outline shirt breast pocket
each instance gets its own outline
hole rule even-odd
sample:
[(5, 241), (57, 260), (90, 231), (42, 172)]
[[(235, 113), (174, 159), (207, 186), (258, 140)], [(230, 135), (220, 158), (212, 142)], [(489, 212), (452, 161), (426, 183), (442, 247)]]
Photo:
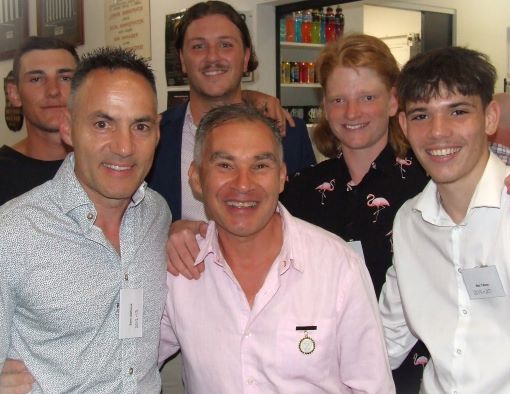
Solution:
[(310, 376), (315, 380), (319, 380), (331, 374), (337, 360), (335, 356), (337, 351), (336, 329), (333, 319), (323, 319), (312, 322), (314, 323), (288, 320), (279, 324), (277, 334), (277, 344), (276, 365), (280, 375), (284, 378), (289, 379), (305, 379)]

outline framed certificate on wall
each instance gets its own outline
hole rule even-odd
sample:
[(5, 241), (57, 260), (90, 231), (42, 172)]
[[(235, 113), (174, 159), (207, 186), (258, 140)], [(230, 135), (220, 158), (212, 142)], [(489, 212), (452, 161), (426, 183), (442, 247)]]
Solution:
[(84, 43), (83, 24), (83, 0), (37, 0), (37, 32), (39, 36), (50, 37), (55, 37), (68, 42), (76, 46)]
[(13, 57), (17, 49), (23, 41), (28, 35), (28, 13), (27, 0), (0, 0), (0, 60), (7, 59)]

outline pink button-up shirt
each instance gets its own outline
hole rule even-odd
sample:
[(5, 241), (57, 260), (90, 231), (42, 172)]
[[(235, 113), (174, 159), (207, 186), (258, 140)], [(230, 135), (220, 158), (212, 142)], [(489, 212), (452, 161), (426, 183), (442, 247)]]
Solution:
[[(160, 363), (180, 348), (183, 356), (185, 386), (188, 393), (307, 393), (391, 393), (395, 391), (386, 353), (374, 290), (366, 267), (344, 241), (332, 234), (291, 216), (282, 205), (278, 205), (283, 221), (284, 240), (281, 252), (273, 264), (251, 308), (238, 282), (220, 251), (214, 222), (210, 222), (206, 238), (199, 241), (201, 252), (196, 261), (205, 260), (206, 269), (198, 281), (168, 275), (167, 283), (169, 290), (161, 328)], [(309, 355), (300, 350), (300, 341), (306, 336), (314, 340), (315, 348)]]

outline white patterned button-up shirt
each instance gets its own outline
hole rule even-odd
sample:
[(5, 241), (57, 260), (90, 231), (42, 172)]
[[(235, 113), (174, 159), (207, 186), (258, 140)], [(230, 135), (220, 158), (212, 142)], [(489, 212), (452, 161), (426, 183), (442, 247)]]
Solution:
[[(53, 179), (0, 207), (0, 370), (6, 358), (22, 359), (36, 380), (32, 393), (160, 393), (160, 380), (157, 364), (160, 320), (166, 292), (165, 279), (165, 244), (170, 218), (169, 209), (161, 196), (143, 185), (138, 189), (124, 215), (120, 230), (120, 256), (101, 231), (94, 223), (97, 212), (74, 174), (74, 156), (70, 154)], [(143, 288), (143, 336), (139, 338), (119, 339), (119, 295), (122, 288)]]

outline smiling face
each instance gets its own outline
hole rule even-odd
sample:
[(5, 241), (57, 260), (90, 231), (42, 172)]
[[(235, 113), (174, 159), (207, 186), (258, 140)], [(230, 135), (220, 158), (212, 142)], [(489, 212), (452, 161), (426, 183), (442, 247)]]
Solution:
[(9, 99), (14, 106), (23, 107), (23, 112), (28, 129), (35, 129), (45, 132), (58, 132), (61, 118), (66, 109), (67, 101), (70, 91), (71, 80), (76, 68), (76, 62), (73, 56), (65, 49), (50, 49), (48, 50), (32, 50), (22, 55), (20, 60), (19, 79), (18, 84), (9, 87)]
[(479, 96), (466, 96), (453, 92), (449, 92), (441, 88), (438, 95), (427, 102), (410, 102), (405, 104), (405, 112), (399, 114), (400, 124), (420, 162), (439, 188), (449, 185), (473, 190), (483, 173), (489, 156), (487, 136), (495, 131), (497, 125), (498, 111), (496, 103), (492, 102), (484, 109)]
[(240, 84), (243, 72), (247, 71), (247, 66), (251, 50), (244, 48), (240, 30), (225, 16), (218, 14), (213, 14), (197, 19), (190, 23), (185, 33), (182, 51), (180, 53), (181, 64), (183, 72), (188, 74), (191, 94), (192, 98), (221, 99), (224, 103), (240, 101), (241, 88)]
[(152, 164), (154, 153), (159, 137), (159, 118), (157, 111), (155, 94), (148, 82), (140, 75), (125, 69), (113, 70), (97, 69), (88, 75), (75, 93), (71, 111), (71, 123), (62, 128), (63, 139), (75, 148), (75, 174), (90, 198), (96, 205), (115, 207), (127, 207), (133, 194), (142, 183)]
[(269, 225), (274, 217), (279, 194), (283, 189), (286, 175), (286, 171), (277, 142), (268, 126), (259, 121), (244, 121), (234, 120), (222, 124), (214, 129), (205, 138), (201, 164), (192, 163), (189, 173), (192, 186), (195, 192), (202, 196), (208, 217), (217, 223), (219, 234), (244, 238), (251, 238), (271, 229)]
[(365, 67), (356, 68), (336, 67), (331, 73), (327, 80), (323, 103), (327, 120), (335, 136), (340, 142), (342, 146), (342, 152), (348, 150), (373, 152), (375, 157), (386, 146), (388, 139), (388, 131), (389, 117), (394, 116), (397, 110), (397, 100), (393, 89), (389, 90), (375, 71)]

